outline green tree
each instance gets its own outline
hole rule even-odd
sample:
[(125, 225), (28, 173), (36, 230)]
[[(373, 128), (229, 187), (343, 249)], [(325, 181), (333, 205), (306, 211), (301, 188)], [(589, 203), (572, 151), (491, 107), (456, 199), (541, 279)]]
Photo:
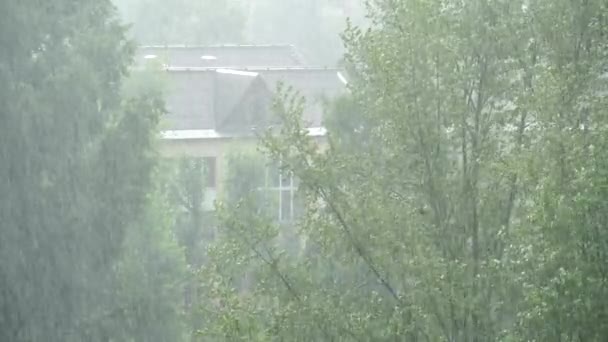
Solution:
[(186, 320), (191, 335), (200, 329), (201, 319), (198, 310), (204, 303), (199, 302), (198, 293), (198, 280), (197, 275), (201, 267), (206, 263), (208, 245), (215, 239), (215, 218), (205, 205), (206, 199), (207, 176), (210, 172), (204, 158), (183, 157), (179, 159), (168, 158), (162, 162), (170, 176), (165, 181), (166, 186), (174, 213), (174, 221), (172, 225), (172, 230), (183, 251), (183, 255), (188, 269), (183, 296), (183, 301), (186, 313), (185, 322)]
[(255, 211), (265, 212), (265, 215), (270, 215), (263, 190), (266, 184), (267, 171), (267, 162), (265, 156), (258, 151), (251, 149), (240, 148), (242, 149), (235, 149), (228, 154), (226, 164), (226, 172), (222, 197), (223, 202), (232, 205), (238, 205), (239, 201), (249, 199), (256, 203)]
[(174, 212), (167, 193), (163, 193), (161, 169), (157, 169), (153, 190), (148, 193), (144, 211), (140, 219), (127, 229), (122, 249), (114, 265), (112, 291), (106, 292), (105, 304), (110, 315), (94, 323), (94, 328), (106, 332), (102, 333), (111, 340), (126, 341), (186, 341), (188, 330), (183, 296), (188, 276), (184, 250), (179, 245), (173, 232)]
[(514, 265), (516, 283), (523, 289), (524, 300), (518, 311), (519, 338), (523, 340), (602, 341), (608, 333), (608, 307), (604, 301), (598, 299), (607, 296), (608, 281), (606, 270), (608, 246), (606, 207), (608, 195), (606, 191), (606, 162), (607, 86), (608, 47), (606, 39), (608, 33), (607, 4), (601, 1), (541, 1), (530, 4), (529, 12), (543, 12), (532, 21), (536, 41), (541, 52), (538, 58), (543, 67), (535, 70), (530, 107), (534, 117), (534, 137), (530, 152), (525, 157), (524, 173), (527, 216), (527, 222), (517, 233), (518, 243), (509, 253)]
[[(173, 257), (162, 222), (157, 226), (151, 213), (157, 202), (149, 199), (156, 156), (153, 152), (156, 125), (163, 111), (162, 97), (155, 91), (144, 91), (131, 97), (125, 96), (123, 84), (133, 51), (133, 45), (128, 41), (109, 1), (80, 1), (77, 6), (69, 1), (37, 2), (0, 2), (0, 107), (0, 208), (0, 341), (104, 341), (120, 339), (155, 340), (145, 329), (161, 316), (173, 328), (177, 312), (165, 309), (173, 306), (171, 291), (178, 289), (166, 277), (178, 274), (179, 262)], [(150, 238), (150, 249), (159, 252), (152, 259), (136, 236), (137, 231)], [(139, 288), (137, 299), (123, 287), (136, 288), (149, 278), (157, 288)], [(163, 264), (172, 264), (170, 272), (147, 278), (141, 272), (167, 271)], [(170, 328), (156, 340), (175, 340), (175, 336), (168, 338)], [(171, 289), (157, 293), (150, 292), (165, 286)], [(119, 300), (129, 296), (129, 307)]]
[(207, 171), (203, 158), (193, 158), (185, 157), (177, 161), (173, 160), (167, 161), (178, 165), (172, 165), (174, 169), (171, 186), (171, 198), (179, 214), (177, 215), (174, 229), (180, 243), (185, 249), (187, 263), (195, 269), (201, 266), (204, 260), (205, 246), (209, 241), (213, 239), (213, 225), (211, 222), (212, 216), (204, 207), (205, 199), (206, 177)]
[[(306, 101), (289, 92), (277, 101), (275, 110), (283, 116), (283, 126), (262, 140), (265, 150), (299, 178), (307, 210), (296, 226), (308, 252), (295, 259), (276, 241), (281, 228), (239, 207), (221, 216), (226, 238), (216, 246), (205, 285), (210, 302), (218, 303), (209, 333), (244, 340), (394, 340), (421, 341), (564, 340), (570, 341), (599, 340), (605, 335), (605, 305), (593, 299), (604, 295), (606, 236), (602, 233), (605, 173), (603, 159), (606, 82), (606, 5), (601, 1), (477, 1), (369, 0), (368, 14), (373, 24), (369, 31), (351, 27), (344, 33), (352, 99), (339, 102), (330, 120), (327, 147), (321, 149), (307, 135), (299, 119)], [(248, 294), (236, 293), (232, 279), (245, 270), (257, 274)], [(224, 260), (238, 260), (237, 266), (227, 267)], [(356, 106), (354, 117), (344, 115)]]

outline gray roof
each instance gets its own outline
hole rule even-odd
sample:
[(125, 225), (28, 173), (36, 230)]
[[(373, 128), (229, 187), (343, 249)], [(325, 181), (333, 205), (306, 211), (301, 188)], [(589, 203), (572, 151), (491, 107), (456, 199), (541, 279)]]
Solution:
[(201, 46), (190, 46), (170, 45), (168, 46), (142, 46), (137, 50), (135, 58), (136, 65), (143, 65), (147, 59), (155, 59), (170, 67), (174, 66), (183, 67), (228, 67), (232, 68), (249, 67), (274, 67), (278, 66), (285, 67), (300, 66), (305, 63), (301, 55), (293, 45), (223, 45)]
[(307, 101), (304, 118), (309, 127), (322, 127), (322, 116), (324, 109), (324, 100), (332, 98), (344, 92), (346, 88), (339, 69), (317, 68), (254, 68), (240, 69), (240, 71), (212, 68), (175, 68), (167, 68), (170, 82), (170, 88), (167, 100), (168, 113), (166, 120), (166, 130), (183, 130), (214, 129), (220, 131), (228, 127), (258, 125), (268, 124), (268, 122), (250, 122), (257, 120), (265, 121), (259, 114), (246, 108), (258, 108), (262, 104), (269, 113), (268, 106), (279, 81), (292, 87), (306, 97)]

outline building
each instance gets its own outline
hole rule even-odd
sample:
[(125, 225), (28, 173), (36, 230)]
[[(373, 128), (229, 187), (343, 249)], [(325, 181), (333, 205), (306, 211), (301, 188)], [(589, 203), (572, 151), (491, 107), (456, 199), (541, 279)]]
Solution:
[[(306, 98), (307, 104), (303, 117), (310, 135), (320, 140), (324, 138), (323, 117), (324, 107), (328, 100), (345, 92), (346, 81), (339, 69), (306, 67), (293, 46), (267, 46), (168, 47), (143, 47), (138, 54), (139, 60), (162, 59), (169, 82), (167, 101), (168, 114), (162, 124), (162, 154), (169, 156), (184, 156), (204, 159), (208, 172), (206, 207), (210, 208), (222, 186), (226, 156), (232, 150), (241, 146), (251, 146), (256, 144), (256, 132), (278, 123), (270, 107), (279, 83), (292, 87)], [(293, 180), (278, 176), (277, 182), (272, 182), (277, 189), (279, 206), (277, 213), (279, 220), (289, 220), (293, 215), (293, 193), (295, 189)]]
[(161, 60), (163, 64), (173, 67), (195, 67), (236, 68), (259, 67), (290, 67), (303, 66), (305, 63), (304, 59), (298, 50), (292, 45), (222, 45), (200, 46), (176, 45), (160, 45), (158, 46), (143, 46), (139, 48), (136, 54), (136, 65), (142, 65), (146, 60), (155, 59)]

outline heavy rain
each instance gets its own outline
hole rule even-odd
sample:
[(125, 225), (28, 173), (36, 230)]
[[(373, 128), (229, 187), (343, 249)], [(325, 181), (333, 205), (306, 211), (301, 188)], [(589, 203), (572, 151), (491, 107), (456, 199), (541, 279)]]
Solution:
[(0, 342), (389, 341), (424, 342), (548, 341), (575, 342), (608, 341), (608, 2), (601, 0), (0, 0)]

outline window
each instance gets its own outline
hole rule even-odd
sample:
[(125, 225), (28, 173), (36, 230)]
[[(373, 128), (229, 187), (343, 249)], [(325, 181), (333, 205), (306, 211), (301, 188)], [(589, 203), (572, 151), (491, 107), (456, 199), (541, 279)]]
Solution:
[(281, 170), (280, 165), (274, 164), (268, 167), (266, 171), (266, 186), (271, 192), (271, 196), (277, 200), (277, 208), (276, 206), (277, 217), (280, 222), (288, 222), (294, 219), (295, 208), (294, 203), (297, 186), (293, 176), (288, 172)]

